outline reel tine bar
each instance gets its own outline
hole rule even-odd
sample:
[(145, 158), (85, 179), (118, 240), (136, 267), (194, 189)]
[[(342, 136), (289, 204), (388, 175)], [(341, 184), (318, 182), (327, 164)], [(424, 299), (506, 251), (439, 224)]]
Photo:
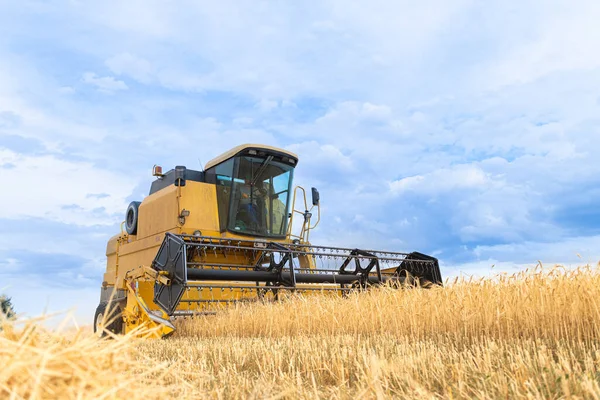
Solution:
[[(355, 288), (365, 289), (371, 285), (379, 285), (388, 282), (401, 285), (412, 282), (412, 278), (441, 285), (441, 276), (437, 259), (420, 253), (401, 253), (296, 244), (284, 244), (275, 242), (249, 241), (245, 242), (238, 240), (167, 233), (152, 265), (157, 271), (162, 271), (172, 279), (169, 286), (156, 282), (154, 301), (169, 315), (174, 314), (187, 287), (196, 285), (188, 282), (218, 281), (223, 282), (256, 282), (256, 288), (270, 290), (276, 295), (278, 288), (295, 291), (310, 290), (305, 284), (334, 284), (345, 293), (348, 284)], [(340, 261), (329, 268), (310, 269), (294, 267), (294, 257), (317, 257)], [(246, 264), (239, 264), (240, 268), (232, 269), (239, 251), (243, 254)], [(381, 263), (392, 265), (393, 274), (382, 274)], [(227, 262), (213, 261), (222, 257)], [(208, 255), (213, 254), (212, 260), (208, 260)], [(301, 284), (306, 287), (297, 287)]]

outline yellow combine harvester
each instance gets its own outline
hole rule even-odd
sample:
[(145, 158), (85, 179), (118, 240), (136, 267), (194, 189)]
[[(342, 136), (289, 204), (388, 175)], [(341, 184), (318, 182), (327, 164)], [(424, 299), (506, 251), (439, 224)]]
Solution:
[[(127, 333), (143, 325), (152, 328), (156, 336), (165, 337), (175, 331), (171, 318), (213, 312), (233, 302), (277, 298), (285, 292), (342, 294), (386, 283), (397, 286), (414, 285), (427, 286), (442, 283), (437, 259), (418, 253), (404, 253), (316, 246), (310, 244), (309, 235), (320, 220), (319, 192), (313, 187), (311, 205), (307, 201), (306, 191), (300, 187), (292, 188), (294, 170), (299, 158), (291, 152), (269, 146), (251, 144), (239, 146), (207, 163), (204, 171), (196, 171), (180, 166), (163, 174), (161, 167), (155, 167), (153, 173), (156, 179), (151, 185), (150, 194), (141, 202), (132, 202), (127, 209), (121, 232), (110, 239), (107, 246), (107, 267), (102, 284), (100, 302), (95, 314), (94, 330), (101, 336), (109, 332)], [(294, 231), (294, 216), (302, 221)]]

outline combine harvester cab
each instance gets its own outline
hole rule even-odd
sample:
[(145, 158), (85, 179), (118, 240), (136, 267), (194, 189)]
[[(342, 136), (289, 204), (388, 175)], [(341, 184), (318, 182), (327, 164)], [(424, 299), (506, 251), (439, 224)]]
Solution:
[[(437, 259), (420, 253), (403, 253), (310, 245), (309, 236), (320, 220), (320, 193), (313, 187), (310, 205), (304, 188), (292, 186), (294, 169), (299, 158), (291, 152), (265, 145), (242, 145), (210, 161), (204, 171), (196, 171), (180, 166), (163, 174), (160, 167), (155, 167), (153, 173), (157, 178), (152, 184), (149, 195), (141, 202), (132, 202), (127, 209), (121, 232), (110, 239), (107, 246), (107, 269), (102, 283), (100, 304), (96, 310), (94, 329), (99, 336), (109, 333), (127, 333), (143, 327), (152, 328), (150, 336), (165, 337), (174, 332), (173, 317), (212, 313), (234, 302), (268, 299), (277, 299), (285, 293), (322, 293), (342, 294), (383, 284), (399, 287), (410, 286), (428, 287), (442, 283)], [(294, 219), (300, 222), (294, 235)]]

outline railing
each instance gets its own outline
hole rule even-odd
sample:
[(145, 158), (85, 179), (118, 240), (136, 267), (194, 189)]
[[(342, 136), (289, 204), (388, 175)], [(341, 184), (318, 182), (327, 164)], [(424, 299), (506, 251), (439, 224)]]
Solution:
[[(310, 231), (316, 228), (320, 221), (320, 204), (314, 205), (309, 208), (305, 189), (300, 186), (295, 186), (294, 193), (290, 210), (287, 238), (291, 241), (294, 240), (298, 240), (301, 244), (309, 243)], [(303, 220), (302, 227), (299, 235), (293, 234), (293, 223), (295, 214), (300, 214)], [(296, 208), (296, 203), (298, 191), (302, 191), (302, 197), (304, 204), (304, 211), (298, 210)], [(317, 207), (317, 222), (311, 226), (311, 219), (313, 214), (312, 212), (315, 207)]]

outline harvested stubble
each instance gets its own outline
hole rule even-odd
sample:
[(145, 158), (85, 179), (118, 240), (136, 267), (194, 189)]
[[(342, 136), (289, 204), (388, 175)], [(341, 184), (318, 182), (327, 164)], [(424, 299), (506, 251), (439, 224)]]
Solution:
[(11, 326), (0, 333), (0, 364), (7, 366), (0, 371), (0, 395), (16, 398), (160, 398), (166, 395), (184, 398), (212, 397), (217, 398), (357, 398), (436, 398), (556, 398), (567, 397), (600, 398), (600, 267), (585, 267), (571, 272), (557, 268), (547, 272), (537, 271), (474, 281), (455, 281), (445, 287), (428, 290), (376, 290), (344, 298), (324, 297), (295, 298), (273, 304), (244, 305), (213, 316), (179, 322), (178, 333), (168, 340), (153, 341), (122, 337), (115, 340), (98, 341), (88, 335), (59, 336), (31, 326), (17, 333)]

